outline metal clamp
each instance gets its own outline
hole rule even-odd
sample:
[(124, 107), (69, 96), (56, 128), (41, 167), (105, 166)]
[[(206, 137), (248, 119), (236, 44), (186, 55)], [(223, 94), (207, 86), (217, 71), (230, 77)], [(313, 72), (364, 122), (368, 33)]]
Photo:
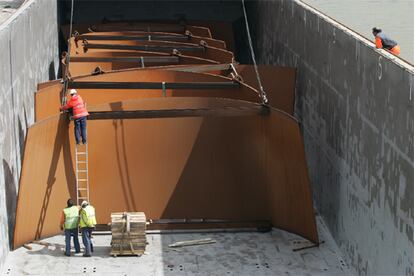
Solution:
[(166, 97), (166, 83), (164, 82), (162, 82), (162, 93), (163, 97)]
[(142, 55), (140, 58), (141, 63), (141, 67), (144, 68), (145, 67), (144, 58)]

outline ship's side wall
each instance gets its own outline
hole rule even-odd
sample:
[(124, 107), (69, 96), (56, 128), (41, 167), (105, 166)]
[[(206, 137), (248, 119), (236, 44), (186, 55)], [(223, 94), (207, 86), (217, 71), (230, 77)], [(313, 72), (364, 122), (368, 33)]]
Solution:
[[(224, 21), (231, 22), (237, 19), (241, 14), (241, 4), (237, 1), (204, 0), (196, 1), (189, 1), (185, 0), (175, 1), (163, 1), (143, 0), (139, 1), (123, 0), (107, 0), (98, 2), (95, 0), (84, 0), (75, 2), (74, 19), (74, 23), (96, 23), (104, 21), (126, 21), (167, 20), (189, 20)], [(65, 14), (64, 15), (68, 20), (70, 11), (71, 0), (61, 0), (62, 4), (62, 10)]]
[(292, 66), (298, 67), (296, 115), (301, 121), (315, 201), (318, 209), (348, 259), (348, 263), (357, 269), (359, 274), (381, 274), (390, 275), (414, 273), (414, 105), (414, 79), (412, 66), (381, 50), (376, 50), (371, 42), (346, 28), (299, 1), (280, 1), (251, 1), (248, 6), (248, 15), (254, 38), (259, 63)]
[(37, 83), (55, 78), (58, 67), (58, 36), (57, 1), (51, 0), (29, 0), (15, 13), (0, 25), (0, 153), (0, 272), (10, 248), (14, 225), (18, 187), (18, 181), (20, 173), (26, 130), (34, 122), (34, 95)]

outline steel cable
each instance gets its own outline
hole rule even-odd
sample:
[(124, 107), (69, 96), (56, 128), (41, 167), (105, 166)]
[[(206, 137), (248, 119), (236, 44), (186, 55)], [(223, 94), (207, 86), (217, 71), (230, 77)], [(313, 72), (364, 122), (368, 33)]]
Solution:
[(262, 100), (262, 104), (267, 105), (268, 103), (267, 95), (263, 88), (260, 77), (253, 48), (248, 21), (247, 16), (244, 0), (241, 0), (242, 2), (243, 9), (245, 21), (246, 29), (247, 32), (249, 45), (252, 58), (257, 79), (259, 85), (261, 100)]
[(64, 79), (64, 88), (62, 98), (62, 103), (63, 105), (66, 104), (66, 96), (68, 87), (69, 77), (68, 73), (69, 71), (70, 56), (71, 50), (71, 42), (70, 40), (72, 36), (73, 15), (74, 11), (74, 0), (72, 0), (71, 3), (71, 8), (70, 23), (68, 41), (68, 52), (66, 56), (66, 67)]

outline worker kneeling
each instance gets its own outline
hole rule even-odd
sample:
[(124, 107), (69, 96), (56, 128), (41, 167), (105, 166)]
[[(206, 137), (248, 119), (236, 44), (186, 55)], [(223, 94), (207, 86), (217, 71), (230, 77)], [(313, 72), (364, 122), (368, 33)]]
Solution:
[(86, 108), (86, 105), (81, 97), (80, 97), (75, 89), (71, 89), (70, 92), (71, 98), (66, 105), (60, 107), (60, 110), (65, 110), (72, 109), (72, 117), (74, 120), (74, 130), (76, 143), (78, 146), (82, 137), (82, 143), (85, 144), (87, 143), (86, 124), (86, 118), (89, 114)]
[(383, 33), (381, 29), (375, 27), (371, 30), (375, 38), (375, 42), (376, 48), (381, 48), (385, 49), (389, 51), (395, 55), (399, 55), (400, 53), (400, 47), (397, 42), (389, 37)]
[(61, 225), (60, 224), (62, 231), (64, 228), (65, 238), (65, 242), (66, 246), (65, 255), (70, 257), (71, 243), (71, 238), (73, 235), (74, 244), (76, 253), (80, 253), (80, 247), (78, 237), (79, 210), (79, 207), (74, 205), (72, 199), (67, 199), (67, 207), (63, 210), (62, 214)]
[(96, 224), (97, 224), (95, 215), (95, 211), (94, 207), (90, 205), (87, 201), (83, 201), (81, 205), (80, 216), (80, 226), (82, 234), (82, 238), (83, 242), (85, 248), (84, 257), (89, 257), (91, 256), (91, 252), (93, 252), (93, 246), (91, 238), (92, 236), (92, 232), (94, 229)]

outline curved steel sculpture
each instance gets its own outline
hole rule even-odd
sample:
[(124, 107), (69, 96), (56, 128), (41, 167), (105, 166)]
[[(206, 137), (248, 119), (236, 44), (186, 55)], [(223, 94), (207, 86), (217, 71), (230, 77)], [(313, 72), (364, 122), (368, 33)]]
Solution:
[[(65, 94), (65, 88), (76, 88), (87, 103), (90, 114), (88, 123), (90, 199), (96, 208), (98, 222), (109, 223), (111, 211), (144, 211), (149, 219), (200, 219), (207, 221), (240, 222), (268, 221), (274, 226), (298, 234), (318, 244), (318, 239), (303, 143), (298, 123), (293, 115), (295, 72), (293, 68), (263, 66), (259, 69), (271, 106), (262, 106), (254, 71), (250, 66), (234, 64), (233, 54), (225, 49), (227, 43), (218, 41), (216, 47), (209, 47), (208, 42), (214, 41), (209, 28), (175, 24), (153, 23), (120, 23), (77, 26), (78, 31), (85, 27), (84, 32), (71, 39), (72, 51), (71, 61), (66, 65), (66, 83), (56, 81), (40, 84), (36, 97), (36, 122), (28, 131), (21, 175), (13, 247), (19, 246), (27, 242), (59, 233), (59, 217), (68, 197), (76, 198), (74, 163), (74, 144), (71, 123), (66, 114), (59, 114), (58, 109)], [(151, 58), (155, 63), (143, 68), (142, 62)], [(148, 35), (156, 36), (161, 39), (149, 40)]]

